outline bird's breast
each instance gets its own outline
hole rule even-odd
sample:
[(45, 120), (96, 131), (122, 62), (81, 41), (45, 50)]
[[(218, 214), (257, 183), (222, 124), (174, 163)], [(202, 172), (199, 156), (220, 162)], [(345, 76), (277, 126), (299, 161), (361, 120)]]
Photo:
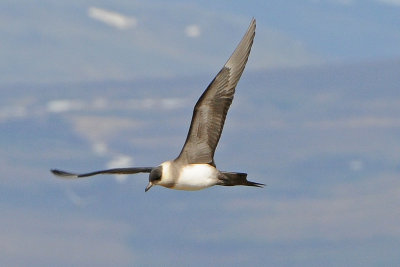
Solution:
[(190, 164), (183, 167), (178, 174), (175, 185), (174, 184), (173, 189), (182, 190), (186, 190), (190, 191), (199, 190), (215, 185), (218, 181), (219, 171), (214, 167), (208, 164)]

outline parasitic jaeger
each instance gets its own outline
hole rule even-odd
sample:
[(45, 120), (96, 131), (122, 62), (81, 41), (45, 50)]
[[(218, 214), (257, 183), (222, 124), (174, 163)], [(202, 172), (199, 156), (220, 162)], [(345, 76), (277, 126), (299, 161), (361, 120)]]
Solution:
[(195, 106), (188, 134), (184, 145), (179, 155), (176, 159), (164, 162), (160, 165), (156, 167), (143, 167), (121, 168), (103, 170), (80, 174), (71, 173), (55, 169), (50, 170), (52, 173), (63, 178), (81, 178), (101, 174), (126, 174), (149, 173), (149, 183), (145, 189), (146, 193), (153, 185), (158, 185), (172, 189), (193, 191), (210, 187), (215, 185), (228, 186), (242, 185), (246, 186), (263, 187), (264, 184), (248, 181), (246, 173), (220, 171), (216, 167), (214, 160), (214, 153), (220, 138), (223, 128), (226, 116), (233, 99), (236, 86), (242, 74), (248, 59), (255, 35), (256, 23), (255, 19), (253, 18), (247, 31), (231, 56), (223, 67), (200, 97)]

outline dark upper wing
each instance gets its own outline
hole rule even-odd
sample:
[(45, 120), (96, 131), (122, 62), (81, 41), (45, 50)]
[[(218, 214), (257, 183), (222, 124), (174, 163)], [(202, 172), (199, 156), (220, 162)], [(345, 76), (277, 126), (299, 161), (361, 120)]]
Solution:
[(250, 52), (255, 34), (256, 22), (254, 17), (246, 33), (233, 53), (224, 66), (200, 97), (194, 108), (191, 124), (186, 141), (180, 154), (177, 159), (186, 163), (205, 163), (214, 164), (213, 158), (215, 150), (221, 135), (227, 113), (233, 99), (236, 86), (243, 72)]
[(127, 174), (146, 173), (150, 173), (153, 168), (151, 167), (138, 167), (134, 168), (119, 168), (104, 170), (96, 171), (88, 173), (78, 174), (63, 171), (55, 169), (50, 170), (53, 174), (63, 178), (81, 178), (95, 175), (100, 174)]

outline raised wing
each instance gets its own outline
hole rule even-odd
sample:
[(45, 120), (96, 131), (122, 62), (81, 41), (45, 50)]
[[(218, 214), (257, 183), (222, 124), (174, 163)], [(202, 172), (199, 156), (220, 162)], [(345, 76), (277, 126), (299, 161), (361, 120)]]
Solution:
[(72, 179), (77, 178), (82, 178), (95, 175), (102, 174), (127, 174), (146, 173), (150, 173), (153, 168), (151, 167), (138, 167), (134, 168), (119, 168), (104, 170), (96, 171), (87, 173), (79, 174), (72, 173), (59, 170), (55, 169), (50, 170), (53, 174), (62, 178)]
[(201, 163), (206, 163), (215, 165), (213, 159), (215, 150), (221, 135), (228, 110), (232, 102), (234, 95), (236, 86), (243, 72), (249, 56), (255, 34), (256, 22), (253, 18), (247, 31), (239, 44), (229, 59), (198, 100), (194, 108), (191, 124), (186, 141), (179, 156), (176, 160), (184, 162), (188, 164)]

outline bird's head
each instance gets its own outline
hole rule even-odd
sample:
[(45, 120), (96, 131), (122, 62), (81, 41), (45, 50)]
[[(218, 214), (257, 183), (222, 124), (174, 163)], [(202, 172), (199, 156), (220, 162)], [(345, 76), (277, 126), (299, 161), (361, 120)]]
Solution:
[(152, 169), (149, 175), (149, 182), (146, 188), (145, 187), (145, 192), (147, 192), (153, 185), (157, 185), (161, 180), (162, 174), (162, 166), (159, 166)]

